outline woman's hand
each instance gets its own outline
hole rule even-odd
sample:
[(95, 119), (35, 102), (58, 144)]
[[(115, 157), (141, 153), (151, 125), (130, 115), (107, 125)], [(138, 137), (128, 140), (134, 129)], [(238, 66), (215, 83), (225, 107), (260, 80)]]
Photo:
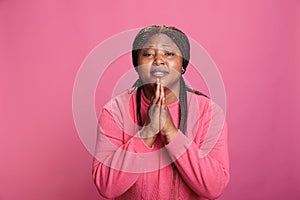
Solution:
[(140, 134), (145, 143), (150, 147), (151, 147), (155, 140), (156, 139), (156, 135), (159, 133), (160, 129), (160, 113), (163, 95), (162, 93), (161, 95), (160, 89), (161, 87), (159, 81), (156, 82), (155, 94), (152, 98), (150, 104), (148, 108), (147, 116), (146, 117), (146, 121), (144, 126)]
[(164, 91), (164, 89), (161, 83), (160, 83), (158, 79), (156, 83), (155, 94), (151, 100), (151, 102), (148, 109), (145, 126), (144, 127), (142, 133), (141, 131), (141, 135), (145, 143), (150, 147), (151, 147), (155, 140), (156, 136), (159, 132), (163, 135), (165, 136), (167, 143), (169, 143), (174, 137), (177, 133), (177, 129), (174, 124), (172, 118), (166, 105), (166, 99)]
[(171, 142), (177, 133), (178, 131), (175, 125), (174, 124), (173, 120), (168, 108), (165, 104), (165, 102), (164, 101), (161, 108), (160, 117), (160, 122), (161, 122), (160, 126), (161, 128), (160, 133), (165, 137), (167, 144)]
[(167, 106), (166, 105), (166, 100), (163, 87), (161, 84), (161, 94), (163, 97), (161, 105), (160, 116), (160, 133), (166, 138), (166, 142), (168, 143), (172, 141), (178, 130), (174, 124), (172, 117)]

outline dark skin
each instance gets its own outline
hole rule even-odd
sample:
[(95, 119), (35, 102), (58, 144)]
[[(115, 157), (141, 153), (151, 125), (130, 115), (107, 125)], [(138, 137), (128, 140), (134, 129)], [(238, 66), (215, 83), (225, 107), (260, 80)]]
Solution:
[(143, 87), (143, 91), (145, 95), (150, 101), (145, 125), (141, 132), (141, 136), (146, 144), (150, 147), (153, 145), (158, 133), (164, 136), (167, 144), (171, 142), (177, 134), (178, 130), (175, 125), (168, 109), (167, 105), (177, 101), (180, 89), (180, 79), (182, 68), (182, 56), (178, 47), (166, 34), (157, 34), (152, 36), (139, 52), (138, 61), (139, 66), (137, 70), (140, 78), (145, 85)]

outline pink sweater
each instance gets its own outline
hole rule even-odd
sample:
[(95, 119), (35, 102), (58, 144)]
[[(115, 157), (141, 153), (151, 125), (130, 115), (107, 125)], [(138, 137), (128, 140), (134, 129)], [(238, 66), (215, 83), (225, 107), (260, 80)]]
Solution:
[[(136, 115), (136, 91), (132, 94), (124, 93), (114, 98), (104, 106), (103, 110), (99, 118), (99, 130), (93, 168), (93, 179), (101, 195), (110, 199), (122, 199), (126, 200), (139, 199), (186, 199), (190, 200), (195, 199), (215, 199), (221, 195), (229, 180), (229, 165), (227, 143), (227, 130), (223, 112), (218, 106), (205, 97), (193, 94), (188, 92), (188, 111), (187, 130), (185, 135), (179, 130), (172, 142), (165, 144), (164, 138), (159, 134), (151, 148), (148, 147), (139, 136)], [(179, 103), (178, 101), (168, 105), (174, 124), (178, 124)], [(142, 116), (145, 117), (149, 101), (142, 93), (141, 110)]]

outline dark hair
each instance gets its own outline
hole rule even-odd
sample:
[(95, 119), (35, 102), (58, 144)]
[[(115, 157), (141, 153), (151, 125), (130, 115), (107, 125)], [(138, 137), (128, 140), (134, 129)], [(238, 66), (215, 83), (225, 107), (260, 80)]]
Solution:
[[(171, 38), (180, 50), (182, 57), (182, 66), (184, 70), (183, 75), (188, 65), (190, 57), (190, 44), (187, 36), (180, 30), (172, 26), (166, 26), (150, 25), (140, 30), (134, 40), (132, 48), (132, 61), (136, 70), (138, 66), (138, 57), (139, 53), (142, 48), (153, 35), (158, 34), (164, 34)], [(206, 95), (198, 91), (186, 86), (185, 82), (183, 77), (181, 75), (180, 80), (180, 85), (179, 100), (180, 104), (179, 117), (179, 124), (178, 126), (182, 133), (186, 133), (186, 128), (188, 112), (187, 107), (187, 91), (190, 92), (207, 97)], [(142, 81), (139, 79), (134, 83), (133, 88), (137, 88), (137, 93), (136, 100), (137, 106), (136, 113), (138, 121), (139, 126), (142, 127), (143, 125), (141, 113), (140, 110), (141, 104)]]

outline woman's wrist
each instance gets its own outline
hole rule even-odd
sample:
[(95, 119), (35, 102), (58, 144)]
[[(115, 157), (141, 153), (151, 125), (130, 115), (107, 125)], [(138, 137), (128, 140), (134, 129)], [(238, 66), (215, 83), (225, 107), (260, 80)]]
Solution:
[(178, 129), (175, 128), (169, 131), (164, 134), (165, 136), (165, 137), (167, 144), (169, 143), (174, 139), (178, 132)]
[(148, 128), (147, 126), (143, 128), (140, 132), (140, 136), (141, 138), (148, 147), (152, 147), (153, 144), (155, 140), (156, 136), (156, 134), (152, 133), (154, 132), (150, 130), (149, 127)]

